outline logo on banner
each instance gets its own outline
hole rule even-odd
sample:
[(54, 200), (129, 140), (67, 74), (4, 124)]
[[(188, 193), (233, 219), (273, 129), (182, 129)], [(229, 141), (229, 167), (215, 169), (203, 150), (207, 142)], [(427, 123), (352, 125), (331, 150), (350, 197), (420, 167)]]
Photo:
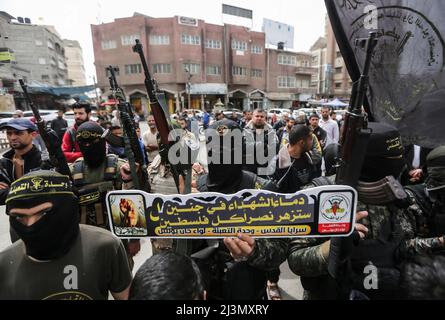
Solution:
[(321, 207), (321, 213), (325, 219), (329, 221), (333, 221), (333, 222), (342, 220), (348, 212), (349, 203), (347, 198), (341, 195), (334, 195), (329, 197), (322, 202)]

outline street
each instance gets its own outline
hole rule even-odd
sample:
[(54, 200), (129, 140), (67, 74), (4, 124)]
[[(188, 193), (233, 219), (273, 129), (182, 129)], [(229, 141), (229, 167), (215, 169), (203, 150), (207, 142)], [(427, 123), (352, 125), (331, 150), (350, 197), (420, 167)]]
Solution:
[[(279, 284), (281, 289), (283, 300), (290, 300), (301, 299), (303, 292), (298, 277), (296, 276), (289, 270), (287, 262), (285, 262), (281, 267), (281, 276)], [(9, 233), (9, 224), (8, 217), (5, 213), (5, 206), (0, 206), (0, 252), (7, 248), (11, 243)], [(150, 241), (147, 239), (143, 239), (141, 245), (141, 250), (134, 260), (135, 260), (134, 273), (138, 270), (143, 263), (152, 255)]]

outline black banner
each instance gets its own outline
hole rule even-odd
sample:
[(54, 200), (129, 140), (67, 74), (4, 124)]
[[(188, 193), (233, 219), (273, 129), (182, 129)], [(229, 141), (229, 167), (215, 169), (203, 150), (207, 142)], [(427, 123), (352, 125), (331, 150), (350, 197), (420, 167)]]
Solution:
[(337, 41), (351, 77), (353, 81), (357, 81), (364, 64), (365, 52), (355, 39), (366, 38), (372, 31), (377, 32), (379, 42), (372, 60), (370, 75), (370, 89), (368, 93), (368, 99), (372, 116), (376, 121), (383, 122), (396, 126), (401, 132), (405, 145), (412, 143), (426, 147), (432, 148), (445, 143), (442, 126), (445, 116), (444, 112), (445, 90), (445, 77), (443, 72), (445, 64), (444, 40), (445, 32), (445, 0), (325, 0), (331, 22)]

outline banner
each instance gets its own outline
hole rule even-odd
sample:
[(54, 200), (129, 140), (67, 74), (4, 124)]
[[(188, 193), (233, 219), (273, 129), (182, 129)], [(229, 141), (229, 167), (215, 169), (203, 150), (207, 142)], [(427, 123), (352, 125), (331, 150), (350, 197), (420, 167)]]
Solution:
[(326, 186), (306, 190), (290, 195), (279, 194), (261, 190), (245, 190), (232, 195), (228, 195), (216, 193), (204, 193), (184, 195), (156, 195), (133, 190), (112, 192), (107, 195), (107, 206), (111, 229), (114, 234), (122, 239), (143, 238), (216, 238), (235, 237), (240, 233), (248, 234), (254, 237), (324, 237), (347, 236), (354, 230), (357, 199), (357, 193), (353, 188), (346, 186)]
[(246, 9), (229, 5), (223, 4), (222, 5), (222, 10), (223, 14), (231, 15), (249, 19), (253, 19), (253, 11), (251, 10)]
[(411, 143), (431, 148), (445, 143), (442, 127), (445, 116), (443, 100), (445, 102), (445, 77), (443, 72), (445, 64), (444, 40), (445, 30), (445, 0), (325, 0), (332, 26), (339, 46), (352, 80), (357, 81), (363, 68), (365, 52), (356, 40), (362, 38), (367, 38), (370, 32), (375, 31), (378, 35), (379, 42), (372, 60), (368, 98), (372, 115), (376, 121), (383, 122), (393, 125), (399, 129), (406, 145)]

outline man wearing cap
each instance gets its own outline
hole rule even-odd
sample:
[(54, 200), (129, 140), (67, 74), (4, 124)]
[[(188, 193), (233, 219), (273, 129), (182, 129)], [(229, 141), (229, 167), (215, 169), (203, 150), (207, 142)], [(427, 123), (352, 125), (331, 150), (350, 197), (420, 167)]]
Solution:
[(79, 225), (79, 217), (78, 213), (79, 201), (72, 191), (69, 178), (53, 171), (38, 171), (27, 174), (13, 183), (6, 201), (6, 210), (12, 227), (21, 239), (0, 253), (0, 300), (106, 300), (110, 292), (115, 299), (127, 299), (132, 277), (124, 248), (121, 241), (105, 230), (89, 226)]
[(6, 131), (6, 135), (12, 150), (7, 151), (0, 160), (0, 205), (4, 205), (11, 183), (20, 178), (27, 173), (41, 168), (42, 162), (41, 152), (37, 149), (33, 143), (33, 140), (36, 135), (37, 126), (28, 119), (24, 118), (15, 118), (0, 126), (0, 130)]

